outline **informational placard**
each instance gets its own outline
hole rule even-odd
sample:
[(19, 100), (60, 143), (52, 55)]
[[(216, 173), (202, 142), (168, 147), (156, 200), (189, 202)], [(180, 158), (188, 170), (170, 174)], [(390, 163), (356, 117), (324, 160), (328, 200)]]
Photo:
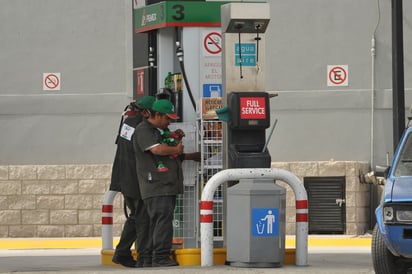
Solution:
[(247, 119), (266, 119), (266, 102), (264, 97), (240, 97), (240, 117), (242, 120)]
[(236, 42), (234, 51), (235, 57), (235, 66), (240, 66), (242, 63), (242, 66), (256, 66), (256, 56), (257, 52), (255, 43), (237, 43)]
[(204, 84), (208, 84), (217, 83), (221, 84), (222, 80), (222, 69), (221, 58), (219, 57), (203, 57), (201, 61), (201, 80)]
[(199, 69), (200, 85), (199, 87), (202, 92), (203, 97), (210, 97), (214, 98), (218, 97), (222, 97), (223, 92), (222, 87), (222, 63), (221, 59), (222, 43), (221, 38), (222, 40), (220, 29), (216, 28), (206, 28), (200, 32), (200, 46), (199, 50), (201, 54), (199, 56)]
[(211, 97), (213, 98), (202, 98), (202, 119), (206, 120), (209, 119), (217, 119), (218, 117), (216, 113), (216, 109), (222, 108), (222, 98), (215, 98)]

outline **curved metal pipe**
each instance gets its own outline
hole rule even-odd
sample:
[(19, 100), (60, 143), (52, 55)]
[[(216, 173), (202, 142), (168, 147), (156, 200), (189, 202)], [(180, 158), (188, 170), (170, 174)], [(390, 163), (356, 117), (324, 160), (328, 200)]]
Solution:
[(267, 168), (255, 169), (238, 168), (236, 169), (227, 169), (217, 173), (209, 179), (202, 192), (200, 204), (200, 218), (201, 240), (201, 266), (213, 266), (213, 195), (219, 185), (227, 181), (235, 181), (241, 179), (253, 179), (262, 178), (280, 180), (290, 185), (295, 194), (296, 204), (296, 266), (308, 266), (308, 209), (307, 194), (305, 188), (296, 175), (288, 171), (274, 168), (272, 169)]

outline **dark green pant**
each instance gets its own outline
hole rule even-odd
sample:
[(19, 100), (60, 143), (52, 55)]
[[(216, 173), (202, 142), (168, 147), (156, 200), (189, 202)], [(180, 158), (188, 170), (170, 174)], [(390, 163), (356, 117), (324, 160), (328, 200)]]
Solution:
[(173, 218), (174, 210), (176, 203), (176, 196), (174, 195), (172, 196), (164, 196), (148, 198), (144, 200), (145, 205), (150, 219), (151, 225), (151, 234), (153, 250), (153, 260), (164, 259), (170, 257), (170, 252), (172, 248), (173, 232)]
[(151, 257), (152, 248), (149, 230), (149, 217), (146, 210), (144, 203), (141, 199), (136, 199), (124, 196), (125, 203), (130, 210), (130, 214), (126, 221), (118, 244), (116, 247), (116, 254), (120, 256), (130, 256), (130, 249), (134, 242), (136, 242), (136, 249), (139, 254), (139, 257)]

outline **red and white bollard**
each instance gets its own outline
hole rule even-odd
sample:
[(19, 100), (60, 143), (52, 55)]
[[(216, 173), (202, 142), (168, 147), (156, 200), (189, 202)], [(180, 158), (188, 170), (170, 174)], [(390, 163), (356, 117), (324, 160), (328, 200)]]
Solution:
[(113, 249), (113, 202), (115, 197), (118, 192), (109, 190), (105, 194), (103, 201), (102, 210), (102, 249), (105, 250)]

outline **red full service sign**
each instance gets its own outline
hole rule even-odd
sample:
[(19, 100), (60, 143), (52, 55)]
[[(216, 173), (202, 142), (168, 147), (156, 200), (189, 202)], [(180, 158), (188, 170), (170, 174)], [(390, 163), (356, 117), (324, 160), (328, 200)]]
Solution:
[(241, 97), (240, 100), (240, 118), (243, 119), (266, 119), (266, 105), (265, 98), (263, 97)]

